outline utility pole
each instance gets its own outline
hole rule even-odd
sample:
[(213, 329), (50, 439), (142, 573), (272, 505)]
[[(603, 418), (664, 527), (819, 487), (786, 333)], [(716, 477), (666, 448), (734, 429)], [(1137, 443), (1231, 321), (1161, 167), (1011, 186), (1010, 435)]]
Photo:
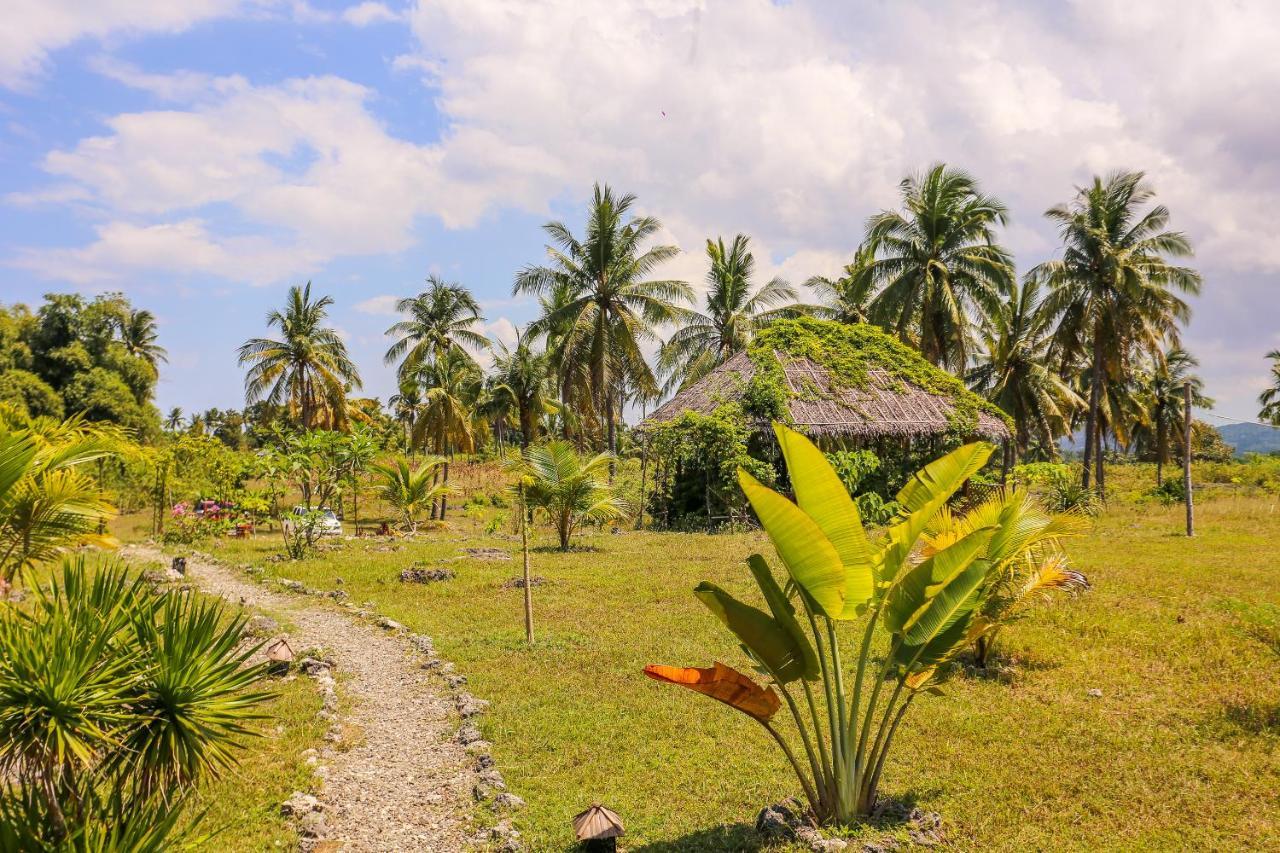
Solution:
[(1190, 382), (1184, 386), (1184, 451), (1183, 470), (1186, 511), (1186, 533), (1188, 537), (1194, 536), (1194, 506), (1191, 467), (1192, 448), (1191, 444), (1192, 432), (1192, 388)]

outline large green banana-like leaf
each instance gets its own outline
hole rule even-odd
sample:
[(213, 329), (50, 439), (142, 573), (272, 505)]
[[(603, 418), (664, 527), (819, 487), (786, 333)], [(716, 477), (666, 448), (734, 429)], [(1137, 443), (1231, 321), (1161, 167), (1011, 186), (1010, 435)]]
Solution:
[(805, 658), (793, 635), (773, 618), (760, 610), (737, 600), (716, 585), (704, 582), (694, 589), (695, 596), (730, 629), (743, 644), (781, 683), (788, 683), (805, 675)]
[(888, 530), (878, 561), (880, 581), (891, 582), (907, 562), (913, 548), (931, 519), (963, 483), (986, 463), (994, 449), (993, 445), (978, 442), (965, 445), (924, 467), (899, 491), (897, 498), (908, 515)]
[(823, 453), (805, 436), (780, 423), (774, 423), (774, 430), (783, 453), (799, 507), (821, 528), (841, 558), (846, 571), (843, 618), (852, 619), (871, 598), (875, 590), (875, 576), (872, 554), (856, 505)]
[(892, 633), (900, 633), (913, 626), (935, 596), (973, 563), (990, 539), (991, 530), (983, 527), (918, 564), (899, 578), (889, 590), (882, 617), (885, 628)]
[(839, 554), (818, 525), (801, 509), (783, 496), (761, 484), (745, 470), (739, 469), (739, 482), (790, 575), (817, 610), (832, 619), (843, 619), (846, 571)]
[(803, 676), (806, 680), (814, 680), (819, 676), (820, 665), (813, 647), (804, 633), (795, 615), (794, 608), (774, 577), (767, 563), (761, 555), (753, 554), (748, 559), (749, 568), (754, 576), (777, 623), (789, 633), (801, 654), (804, 663)]

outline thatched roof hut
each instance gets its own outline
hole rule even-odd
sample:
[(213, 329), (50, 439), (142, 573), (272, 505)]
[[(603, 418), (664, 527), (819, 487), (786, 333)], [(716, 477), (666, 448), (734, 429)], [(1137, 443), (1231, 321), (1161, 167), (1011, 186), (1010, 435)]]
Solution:
[(707, 375), (680, 391), (641, 424), (642, 431), (677, 419), (688, 411), (708, 416), (725, 403), (740, 403), (746, 415), (765, 425), (768, 415), (752, 411), (752, 402), (773, 396), (785, 407), (786, 420), (815, 439), (913, 439), (949, 435), (1004, 443), (1012, 435), (1006, 418), (994, 406), (966, 389), (958, 379), (926, 362), (918, 353), (871, 325), (847, 325), (806, 318), (775, 323), (761, 333), (747, 350), (736, 354)]

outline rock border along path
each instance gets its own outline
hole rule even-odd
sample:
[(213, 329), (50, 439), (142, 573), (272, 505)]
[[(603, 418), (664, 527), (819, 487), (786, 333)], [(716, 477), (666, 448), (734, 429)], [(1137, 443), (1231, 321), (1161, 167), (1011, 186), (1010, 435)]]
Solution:
[[(457, 713), (472, 717), (485, 704), (465, 694), (453, 696), (430, 682), (426, 667), (441, 668), (426, 637), (407, 638), (399, 626), (384, 619), (381, 628), (303, 596), (276, 591), (214, 561), (189, 556), (186, 575), (205, 590), (235, 602), (280, 613), (295, 627), (287, 636), (296, 654), (313, 647), (324, 649), (340, 678), (349, 705), (327, 739), (339, 735), (352, 742), (339, 750), (327, 745), (318, 758), (326, 766), (316, 798), (322, 819), (301, 823), (307, 846), (348, 851), (451, 851), (474, 847), (476, 840), (471, 814), (484, 782), (487, 755), (478, 763), (458, 735)], [(167, 563), (169, 557), (155, 547), (129, 546), (123, 553), (134, 560)], [(418, 651), (427, 653), (426, 666)]]

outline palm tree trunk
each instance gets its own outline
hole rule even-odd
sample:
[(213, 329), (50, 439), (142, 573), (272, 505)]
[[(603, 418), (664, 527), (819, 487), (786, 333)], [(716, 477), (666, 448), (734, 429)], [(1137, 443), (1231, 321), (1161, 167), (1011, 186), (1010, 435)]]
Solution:
[(1095, 483), (1097, 492), (1100, 498), (1105, 501), (1105, 471), (1104, 466), (1105, 432), (1099, 418), (1099, 423), (1095, 424), (1098, 437), (1098, 444), (1095, 458), (1096, 470)]
[[(447, 489), (449, 478), (450, 457), (446, 454), (443, 466), (443, 483)], [(444, 521), (446, 517), (447, 507), (447, 494), (442, 494), (440, 500), (440, 520)]]
[(605, 390), (605, 414), (607, 422), (607, 449), (612, 455), (609, 462), (609, 482), (613, 483), (616, 473), (616, 449), (615, 416), (613, 395)]
[[(430, 514), (429, 518), (432, 522), (438, 519), (438, 498), (434, 497), (432, 499)], [(440, 469), (437, 465), (432, 474), (432, 486), (433, 488), (439, 483)]]
[(1102, 371), (1100, 344), (1096, 339), (1095, 331), (1095, 340), (1089, 406), (1086, 421), (1082, 481), (1082, 486), (1087, 489), (1090, 485), (1091, 465), (1093, 458), (1094, 445), (1097, 439), (1097, 427), (1100, 396), (1101, 375)]
[(1157, 409), (1157, 437), (1156, 460), (1156, 484), (1157, 488), (1161, 486), (1163, 482), (1163, 466), (1165, 459), (1166, 446), (1165, 424), (1164, 424), (1162, 412)]

